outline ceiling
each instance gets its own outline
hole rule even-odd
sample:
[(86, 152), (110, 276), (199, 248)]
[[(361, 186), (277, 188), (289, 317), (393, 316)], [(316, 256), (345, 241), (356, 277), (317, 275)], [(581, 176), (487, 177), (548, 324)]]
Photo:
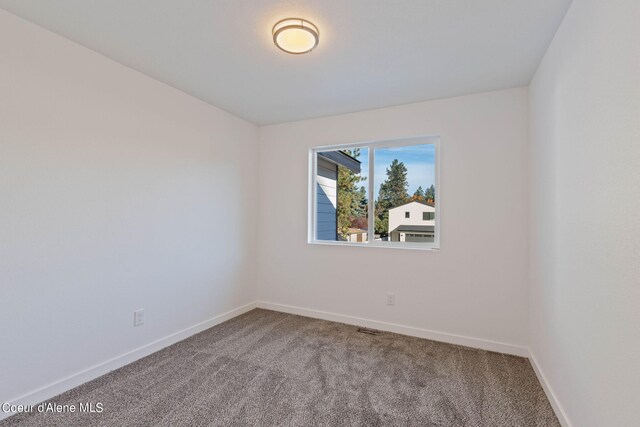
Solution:
[[(493, 90), (527, 85), (572, 0), (186, 0), (0, 0), (0, 7), (165, 83), (259, 125), (297, 120)], [(320, 32), (320, 45), (307, 55), (287, 55), (272, 44), (271, 28), (276, 21), (287, 17), (303, 17), (318, 25)]]

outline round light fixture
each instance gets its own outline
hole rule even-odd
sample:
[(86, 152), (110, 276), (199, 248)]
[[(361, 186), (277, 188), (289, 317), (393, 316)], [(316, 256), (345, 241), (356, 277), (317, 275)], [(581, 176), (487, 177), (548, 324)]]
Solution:
[(311, 51), (319, 44), (319, 32), (317, 27), (309, 21), (298, 18), (288, 18), (280, 21), (275, 24), (272, 30), (274, 44), (283, 51), (292, 54), (303, 54)]

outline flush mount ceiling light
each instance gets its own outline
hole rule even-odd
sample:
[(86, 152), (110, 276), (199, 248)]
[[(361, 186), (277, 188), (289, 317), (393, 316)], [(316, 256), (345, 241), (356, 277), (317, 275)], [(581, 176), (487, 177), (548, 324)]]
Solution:
[(272, 30), (274, 44), (283, 51), (292, 54), (303, 54), (309, 52), (317, 46), (319, 42), (319, 32), (317, 27), (309, 21), (298, 18), (288, 18), (280, 21), (275, 24)]

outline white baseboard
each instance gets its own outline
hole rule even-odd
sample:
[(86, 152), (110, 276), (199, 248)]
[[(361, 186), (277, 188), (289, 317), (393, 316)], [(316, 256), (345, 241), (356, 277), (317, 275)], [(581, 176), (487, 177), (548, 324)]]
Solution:
[(550, 384), (547, 380), (535, 356), (531, 350), (529, 350), (529, 360), (538, 379), (554, 411), (560, 423), (564, 427), (573, 427), (555, 394)]
[(265, 309), (299, 315), (314, 318), (338, 322), (353, 325), (367, 327), (390, 332), (442, 342), (502, 353), (524, 357), (529, 357), (529, 352), (528, 348), (522, 346), (453, 334), (435, 331), (414, 327), (379, 321), (340, 314), (305, 308), (274, 303), (263, 301), (258, 301), (257, 306)]
[[(123, 354), (93, 366), (89, 368), (15, 398), (8, 400), (11, 404), (22, 405), (30, 405), (39, 403), (103, 375), (133, 362), (214, 326), (256, 308), (257, 302), (252, 302), (199, 323)], [(14, 414), (0, 411), (0, 421)]]

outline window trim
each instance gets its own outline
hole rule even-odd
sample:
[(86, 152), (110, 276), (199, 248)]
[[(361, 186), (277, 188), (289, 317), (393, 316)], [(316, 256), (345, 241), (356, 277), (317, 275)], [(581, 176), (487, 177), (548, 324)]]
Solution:
[[(442, 203), (440, 173), (441, 151), (440, 136), (435, 135), (393, 139), (368, 141), (349, 143), (344, 143), (312, 147), (309, 149), (308, 204), (308, 210), (307, 244), (319, 245), (367, 247), (399, 249), (430, 250), (439, 250), (441, 241), (441, 218), (440, 211)], [(417, 145), (424, 145), (433, 143), (435, 150), (435, 158), (434, 184), (436, 191), (434, 242), (430, 243), (375, 241), (375, 232), (371, 233), (374, 215), (374, 181), (373, 177), (375, 166), (375, 149), (379, 149)], [(321, 240), (315, 239), (316, 233), (316, 223), (315, 219), (317, 198), (316, 191), (317, 164), (316, 160), (318, 152), (351, 148), (368, 148), (369, 173), (367, 182), (369, 203), (368, 208), (369, 228), (366, 242), (357, 242)]]

